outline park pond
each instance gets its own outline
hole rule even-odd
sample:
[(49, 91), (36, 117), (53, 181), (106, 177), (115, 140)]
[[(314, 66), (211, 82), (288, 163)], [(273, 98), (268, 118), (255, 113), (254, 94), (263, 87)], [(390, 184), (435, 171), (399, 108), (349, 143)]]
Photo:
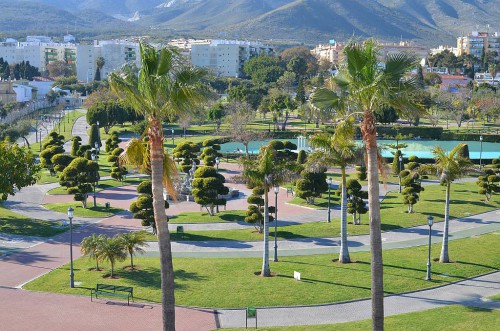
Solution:
[[(420, 158), (433, 158), (432, 149), (436, 146), (441, 146), (445, 151), (449, 151), (457, 145), (461, 143), (467, 143), (469, 148), (470, 158), (473, 159), (492, 159), (500, 157), (500, 143), (494, 143), (474, 141), (447, 141), (425, 140), (401, 140), (398, 144), (405, 144), (408, 146), (402, 149), (403, 156), (417, 155)], [(232, 142), (221, 144), (221, 152), (228, 153), (240, 152), (244, 154), (245, 148), (242, 143)], [(256, 154), (261, 146), (268, 143), (271, 140), (264, 140), (262, 141), (254, 141), (249, 144), (249, 152), (252, 154)], [(381, 140), (377, 140), (380, 146), (386, 146), (389, 144), (396, 144), (395, 140)], [(387, 157), (392, 157), (393, 155), (390, 148), (384, 148), (382, 151), (382, 156)], [(297, 145), (298, 143), (298, 139), (279, 139), (282, 140), (288, 140)], [(361, 140), (356, 142), (361, 145)]]

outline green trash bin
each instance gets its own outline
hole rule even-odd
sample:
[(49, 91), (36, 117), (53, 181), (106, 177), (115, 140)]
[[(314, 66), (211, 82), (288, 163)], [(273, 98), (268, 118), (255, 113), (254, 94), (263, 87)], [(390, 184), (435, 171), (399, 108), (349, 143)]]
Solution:
[(106, 202), (105, 205), (106, 210), (108, 210), (110, 207), (110, 202)]
[(246, 328), (248, 328), (248, 319), (251, 318), (255, 318), (255, 328), (257, 328), (257, 309), (254, 307), (247, 307), (246, 310)]

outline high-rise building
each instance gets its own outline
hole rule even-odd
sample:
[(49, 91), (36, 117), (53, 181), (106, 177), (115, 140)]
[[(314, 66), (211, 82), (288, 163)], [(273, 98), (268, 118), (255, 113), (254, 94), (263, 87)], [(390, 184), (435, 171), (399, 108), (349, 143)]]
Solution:
[(457, 38), (457, 47), (460, 55), (469, 54), (479, 58), (482, 56), (483, 51), (487, 53), (488, 52), (496, 51), (500, 53), (500, 32), (494, 32), (491, 33), (487, 32), (482, 32), (474, 31), (467, 35)]
[(272, 47), (263, 44), (259, 42), (255, 42), (231, 40), (212, 40), (199, 43), (191, 43), (191, 63), (195, 66), (207, 68), (213, 72), (216, 76), (233, 77), (242, 76), (244, 63), (251, 58), (263, 54), (272, 54), (274, 51)]

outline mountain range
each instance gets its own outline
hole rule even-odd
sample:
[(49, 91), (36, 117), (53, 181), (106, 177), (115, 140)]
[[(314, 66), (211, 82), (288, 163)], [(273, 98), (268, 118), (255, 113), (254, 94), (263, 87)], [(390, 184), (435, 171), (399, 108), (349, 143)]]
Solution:
[(132, 33), (220, 38), (259, 39), (291, 41), (308, 44), (326, 41), (330, 39), (344, 40), (352, 36), (366, 37), (373, 36), (384, 41), (413, 40), (422, 45), (435, 45), (439, 43), (454, 44), (456, 36), (475, 30), (500, 31), (500, 0), (9, 0), (0, 0), (0, 30), (5, 34), (26, 31), (35, 31), (51, 33), (65, 31), (68, 27), (86, 35), (115, 34), (120, 35)]

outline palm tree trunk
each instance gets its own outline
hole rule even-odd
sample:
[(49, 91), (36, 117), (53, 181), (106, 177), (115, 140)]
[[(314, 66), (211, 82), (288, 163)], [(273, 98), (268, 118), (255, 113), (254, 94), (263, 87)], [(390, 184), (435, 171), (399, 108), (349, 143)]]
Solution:
[(346, 174), (345, 167), (341, 167), (342, 177), (342, 190), (341, 213), (341, 225), (340, 223), (341, 231), (341, 244), (339, 258), (339, 262), (344, 263), (350, 263), (350, 258), (348, 249), (347, 236), (347, 205), (346, 178)]
[(114, 264), (113, 260), (109, 261), (111, 262), (111, 274), (110, 278), (112, 279), (114, 276)]
[(271, 275), (269, 263), (269, 207), (268, 188), (267, 184), (264, 187), (264, 245), (263, 260), (262, 265), (261, 276), (266, 277), (272, 276)]
[(440, 256), (440, 262), (444, 263), (448, 263), (449, 261), (448, 248), (448, 244), (449, 222), (449, 212), (450, 196), (450, 192), (451, 184), (448, 180), (446, 190), (445, 212), (445, 214), (443, 236), (442, 248)]
[(384, 303), (383, 280), (383, 268), (382, 251), (381, 230), (380, 207), (379, 193), (377, 148), (375, 120), (372, 111), (365, 111), (361, 129), (366, 146), (367, 152), (368, 183), (369, 203), (370, 237), (371, 255), (371, 287), (372, 309), (372, 329), (378, 331), (384, 329)]
[(131, 269), (134, 269), (133, 258), (133, 253), (130, 253), (131, 261)]
[(168, 220), (166, 215), (163, 194), (163, 159), (164, 155), (163, 146), (163, 137), (161, 124), (157, 119), (150, 120), (150, 126), (148, 134), (150, 139), (151, 159), (151, 175), (153, 199), (153, 207), (156, 227), (158, 234), (158, 240), (160, 255), (162, 302), (163, 331), (175, 331), (175, 308), (174, 285), (174, 276), (171, 247), (170, 236), (168, 228)]

